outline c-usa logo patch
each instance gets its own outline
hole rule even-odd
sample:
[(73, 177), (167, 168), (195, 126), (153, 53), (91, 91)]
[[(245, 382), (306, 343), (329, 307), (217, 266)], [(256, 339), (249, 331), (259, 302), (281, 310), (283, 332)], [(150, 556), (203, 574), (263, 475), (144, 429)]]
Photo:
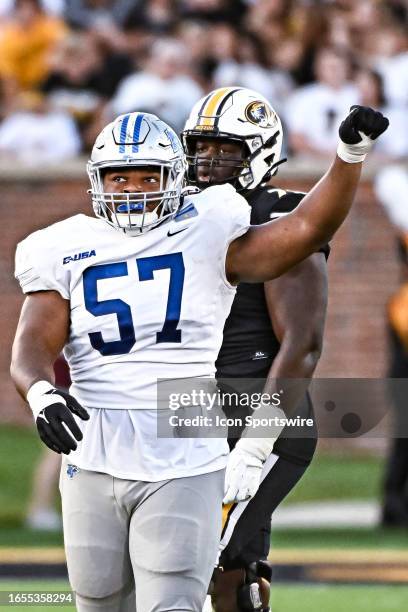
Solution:
[(73, 478), (77, 473), (79, 473), (80, 469), (76, 466), (72, 464), (68, 464), (67, 467), (67, 474), (70, 479), (74, 479)]

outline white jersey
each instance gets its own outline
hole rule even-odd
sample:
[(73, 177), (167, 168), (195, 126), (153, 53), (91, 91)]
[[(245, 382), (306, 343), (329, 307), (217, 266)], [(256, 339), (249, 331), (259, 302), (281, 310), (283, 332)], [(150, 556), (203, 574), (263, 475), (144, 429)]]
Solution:
[[(248, 204), (230, 185), (212, 187), (186, 198), (182, 207), (173, 219), (138, 237), (129, 237), (113, 228), (100, 219), (77, 215), (34, 233), (18, 245), (16, 257), (16, 275), (24, 293), (53, 289), (70, 302), (71, 314), (70, 336), (64, 352), (70, 367), (72, 382), (71, 392), (91, 414), (90, 422), (79, 422), (85, 437), (73, 456), (80, 467), (104, 471), (119, 476), (154, 480), (220, 469), (225, 463), (225, 441), (215, 439), (201, 440), (152, 440), (156, 433), (154, 413), (157, 407), (157, 379), (214, 376), (215, 362), (222, 340), (223, 328), (235, 294), (235, 288), (228, 283), (225, 273), (225, 258), (229, 243), (246, 231), (249, 225), (250, 211)], [(116, 430), (115, 457), (106, 451), (103, 458), (102, 446), (107, 445), (106, 430), (115, 433), (114, 422), (122, 430), (125, 416), (112, 411), (132, 411), (127, 417), (143, 436), (133, 432)], [(204, 444), (207, 450), (196, 464), (190, 447)], [(130, 445), (131, 461), (123, 462), (123, 448)], [(155, 455), (158, 463), (167, 461), (156, 473), (154, 467)], [(150, 431), (148, 448), (143, 449), (144, 440)], [(173, 460), (171, 456), (163, 457), (169, 451), (178, 457)], [(184, 462), (182, 447), (186, 444)], [(144, 415), (135, 416), (140, 409)]]

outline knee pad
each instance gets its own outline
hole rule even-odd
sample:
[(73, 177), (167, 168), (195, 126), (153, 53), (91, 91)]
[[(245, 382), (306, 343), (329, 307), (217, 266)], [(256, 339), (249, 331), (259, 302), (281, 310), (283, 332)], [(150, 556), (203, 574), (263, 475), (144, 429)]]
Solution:
[(77, 592), (75, 597), (76, 601), (76, 607), (79, 612), (136, 612), (136, 604), (134, 587), (100, 598), (92, 598), (81, 595)]
[(115, 593), (106, 597), (101, 597), (100, 599), (89, 597), (85, 597), (76, 592), (75, 601), (78, 612), (136, 612), (136, 598), (134, 592), (124, 596), (122, 593)]
[(259, 612), (263, 610), (260, 589), (258, 579), (263, 578), (269, 583), (271, 582), (272, 574), (272, 567), (265, 561), (261, 560), (249, 564), (245, 569), (245, 584), (238, 588), (237, 595), (237, 606), (241, 612)]

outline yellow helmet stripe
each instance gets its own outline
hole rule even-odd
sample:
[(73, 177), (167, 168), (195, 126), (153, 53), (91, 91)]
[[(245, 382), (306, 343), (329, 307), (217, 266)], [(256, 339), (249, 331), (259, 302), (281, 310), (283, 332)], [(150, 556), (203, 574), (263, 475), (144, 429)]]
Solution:
[(226, 96), (237, 88), (227, 87), (216, 90), (207, 100), (207, 101), (203, 110), (201, 111), (199, 125), (202, 126), (209, 126), (213, 128), (217, 113), (217, 110)]

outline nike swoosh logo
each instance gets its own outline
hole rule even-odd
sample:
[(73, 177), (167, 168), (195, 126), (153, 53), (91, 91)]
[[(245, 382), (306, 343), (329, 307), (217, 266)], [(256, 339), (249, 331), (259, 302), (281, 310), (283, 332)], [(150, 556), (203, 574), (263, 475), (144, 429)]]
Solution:
[(169, 236), (167, 237), (173, 236), (182, 232), (190, 228), (186, 227), (184, 228), (183, 228), (179, 230), (174, 232), (170, 232), (170, 229), (167, 234)]

